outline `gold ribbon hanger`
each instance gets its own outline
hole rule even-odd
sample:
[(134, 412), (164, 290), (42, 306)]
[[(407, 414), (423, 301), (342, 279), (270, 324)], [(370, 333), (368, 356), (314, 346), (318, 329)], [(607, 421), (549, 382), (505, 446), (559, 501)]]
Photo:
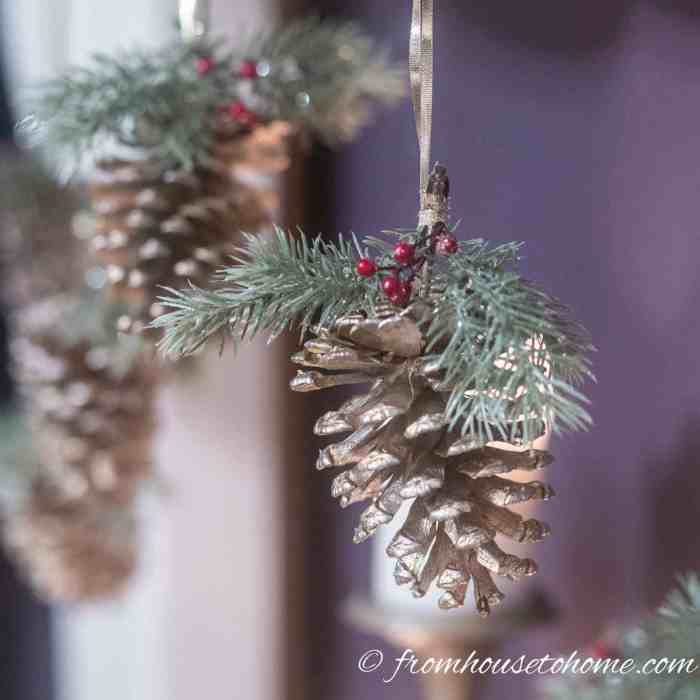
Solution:
[(209, 22), (209, 4), (208, 0), (179, 0), (178, 14), (181, 36), (185, 42), (195, 42), (207, 33)]
[(409, 65), (412, 99), (415, 115), (420, 157), (420, 202), (419, 229), (426, 226), (431, 227), (438, 222), (446, 223), (448, 219), (448, 207), (449, 185), (446, 170), (437, 166), (431, 175), (431, 159), (432, 117), (433, 109), (433, 59), (434, 13), (433, 0), (413, 0), (412, 22), (411, 27)]
[(433, 0), (413, 0), (413, 7), (410, 43), (409, 67), (412, 98), (415, 115), (417, 134), (420, 152), (420, 181), (421, 197), (424, 197), (428, 182), (430, 168), (431, 148), (433, 93)]

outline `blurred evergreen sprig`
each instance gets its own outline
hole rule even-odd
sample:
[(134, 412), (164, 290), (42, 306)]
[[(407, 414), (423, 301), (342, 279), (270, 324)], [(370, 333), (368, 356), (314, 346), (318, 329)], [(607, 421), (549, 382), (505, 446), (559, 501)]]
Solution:
[(217, 334), (229, 335), (235, 342), (252, 338), (260, 331), (268, 332), (273, 338), (286, 330), (296, 327), (306, 328), (318, 324), (330, 324), (351, 309), (372, 309), (379, 295), (374, 284), (358, 278), (355, 272), (355, 260), (352, 243), (341, 238), (337, 244), (324, 241), (319, 237), (309, 242), (305, 236), (293, 237), (277, 227), (273, 240), (244, 233), (245, 246), (238, 249), (231, 266), (224, 268), (214, 279), (214, 291), (193, 287), (183, 290), (167, 290), (171, 296), (162, 298), (162, 302), (172, 310), (153, 321), (153, 325), (166, 331), (159, 347), (166, 355), (179, 356), (192, 354)]
[[(492, 248), (482, 240), (462, 242), (460, 252), (451, 257), (434, 259), (433, 287), (440, 291), (429, 298), (432, 308), (425, 325), (426, 351), (446, 372), (446, 382), (453, 386), (448, 403), (448, 419), (465, 434), (469, 433), (485, 442), (519, 438), (528, 442), (538, 436), (544, 418), (553, 431), (585, 429), (590, 423), (583, 396), (576, 387), (585, 379), (592, 377), (588, 357), (593, 348), (585, 329), (573, 320), (565, 307), (509, 269), (517, 262), (519, 243)], [(175, 356), (192, 354), (216, 334), (227, 334), (237, 342), (264, 330), (274, 336), (292, 327), (331, 326), (341, 316), (358, 312), (373, 313), (378, 303), (387, 302), (374, 279), (363, 278), (356, 273), (357, 258), (364, 255), (358, 241), (341, 238), (335, 243), (291, 237), (278, 229), (271, 242), (249, 235), (231, 265), (220, 272), (211, 291), (196, 288), (174, 291), (161, 300), (170, 311), (154, 321), (154, 326), (165, 330), (159, 347), (166, 354)], [(381, 249), (383, 245), (374, 237), (365, 243)]]
[[(697, 700), (700, 696), (700, 579), (697, 574), (693, 573), (679, 578), (678, 587), (672, 591), (657, 612), (639, 626), (626, 631), (622, 638), (622, 647), (619, 651), (621, 658), (635, 660), (635, 666), (632, 673), (582, 674), (568, 674), (546, 683), (544, 687), (546, 700)], [(679, 662), (692, 663), (692, 667), (686, 666), (678, 672), (674, 672), (667, 667), (666, 672), (643, 673), (644, 664), (651, 663), (651, 670), (657, 668), (656, 662), (676, 662), (676, 671)]]
[[(156, 156), (190, 168), (208, 156), (221, 116), (221, 108), (234, 100), (242, 100), (262, 121), (284, 119), (330, 143), (348, 138), (367, 121), (372, 103), (392, 103), (406, 92), (403, 72), (390, 62), (385, 51), (353, 23), (322, 22), (315, 18), (291, 22), (279, 30), (253, 36), (239, 48), (229, 48), (223, 40), (204, 37), (194, 42), (178, 40), (156, 51), (135, 50), (117, 55), (95, 54), (88, 65), (74, 68), (40, 87), (29, 104), (30, 114), (19, 127), (32, 141), (44, 144), (77, 164), (98, 154), (103, 147), (116, 144), (148, 149)], [(254, 61), (259, 69), (254, 80), (238, 74), (243, 61)], [(203, 73), (197, 70), (197, 59), (211, 59), (211, 67)]]

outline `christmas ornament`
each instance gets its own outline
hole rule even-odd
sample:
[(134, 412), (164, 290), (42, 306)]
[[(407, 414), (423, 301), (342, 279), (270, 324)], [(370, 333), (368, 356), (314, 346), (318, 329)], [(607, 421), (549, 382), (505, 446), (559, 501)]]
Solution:
[(411, 47), (411, 76), (420, 147), (421, 203), (416, 229), (394, 231), (395, 242), (375, 238), (327, 243), (320, 239), (296, 241), (280, 231), (268, 242), (247, 236), (234, 266), (224, 268), (217, 277), (220, 289), (173, 290), (162, 302), (170, 311), (152, 324), (165, 330), (160, 346), (167, 355), (191, 354), (220, 332), (239, 342), (265, 330), (274, 336), (296, 325), (311, 336), (292, 360), (303, 368), (291, 382), (292, 390), (305, 392), (345, 385), (369, 385), (366, 390), (320, 418), (315, 427), (319, 436), (343, 436), (320, 452), (318, 469), (340, 468), (331, 490), (344, 506), (369, 500), (355, 531), (355, 542), (361, 542), (392, 521), (404, 502), (412, 503), (405, 522), (399, 525), (386, 553), (394, 560), (397, 584), (408, 584), (415, 596), (423, 596), (432, 584), (443, 590), (441, 608), (461, 607), (471, 583), (477, 610), (484, 616), (503, 598), (492, 576), (516, 579), (536, 573), (536, 562), (508, 554), (505, 540), (537, 542), (550, 533), (547, 524), (524, 519), (509, 506), (554, 495), (552, 489), (540, 482), (519, 483), (506, 477), (513, 470), (537, 470), (553, 461), (548, 453), (534, 449), (533, 442), (547, 431), (586, 429), (590, 422), (577, 386), (591, 375), (587, 356), (592, 348), (587, 332), (573, 320), (565, 307), (517, 274), (519, 244), (491, 247), (479, 239), (458, 244), (448, 222), (450, 183), (444, 166), (429, 170), (432, 98), (432, 2), (415, 0)]
[(267, 215), (256, 193), (240, 182), (233, 188), (226, 166), (213, 162), (190, 171), (153, 160), (129, 161), (120, 160), (99, 160), (91, 175), (89, 191), (95, 216), (93, 244), (97, 259), (105, 269), (112, 298), (126, 305), (127, 313), (120, 319), (120, 331), (142, 330), (146, 321), (161, 313), (156, 300), (162, 286), (180, 286), (189, 280), (195, 283), (206, 279), (231, 251), (238, 230), (256, 230), (264, 224)]
[(93, 295), (83, 297), (59, 296), (40, 301), (25, 309), (19, 317), (19, 333), (12, 346), (19, 388), (25, 398), (35, 439), (37, 455), (44, 472), (73, 499), (96, 493), (105, 500), (123, 504), (129, 503), (145, 478), (151, 475), (150, 444), (153, 427), (152, 408), (154, 377), (143, 357), (141, 343), (137, 338), (118, 336), (113, 327), (117, 310), (106, 306)]
[(107, 503), (93, 497), (77, 500), (67, 500), (55, 492), (50, 485), (36, 483), (26, 503), (6, 519), (4, 537), (9, 550), (37, 592), (48, 601), (66, 603), (87, 601), (112, 596), (121, 591), (135, 569), (137, 554), (135, 523), (130, 510)]
[(34, 303), (18, 312), (18, 335), (12, 346), (18, 384), (28, 418), (5, 437), (1, 451), (4, 535), (9, 551), (40, 595), (50, 601), (69, 602), (95, 599), (115, 594), (124, 586), (135, 567), (138, 553), (134, 503), (146, 479), (151, 478), (150, 447), (152, 429), (153, 371), (143, 362), (142, 341), (134, 336), (117, 336), (114, 319), (119, 312), (93, 292), (86, 292), (79, 295), (56, 295)]
[[(77, 164), (89, 164), (88, 189), (95, 216), (94, 247), (98, 263), (104, 267), (112, 297), (127, 307), (119, 329), (139, 331), (162, 311), (156, 299), (161, 288), (203, 283), (231, 250), (239, 231), (257, 231), (268, 221), (270, 198), (266, 189), (243, 184), (239, 176), (242, 170), (270, 173), (286, 169), (293, 134), (316, 135), (331, 143), (351, 136), (368, 121), (370, 102), (392, 102), (404, 92), (398, 72), (355, 25), (320, 23), (314, 20), (298, 22), (253, 42), (240, 53), (204, 36), (205, 20), (182, 17), (184, 40), (155, 52), (134, 52), (118, 57), (98, 56), (87, 68), (72, 71), (49, 84), (37, 102), (34, 118), (25, 122), (25, 131), (34, 129), (38, 138)], [(336, 111), (349, 112), (342, 120)]]
[[(575, 385), (590, 375), (586, 357), (591, 348), (587, 335), (560, 304), (513, 273), (518, 244), (490, 248), (481, 240), (464, 242), (453, 256), (436, 256), (429, 225), (413, 233), (397, 233), (415, 247), (412, 266), (396, 268), (393, 245), (367, 239), (379, 252), (370, 278), (357, 271), (356, 247), (368, 259), (358, 242), (295, 241), (280, 231), (271, 242), (249, 237), (236, 265), (220, 272), (224, 289), (176, 291), (162, 303), (172, 310), (153, 324), (166, 330), (160, 347), (168, 354), (191, 354), (219, 332), (229, 333), (236, 343), (266, 329), (273, 337), (297, 324), (313, 335), (293, 360), (305, 368), (291, 383), (295, 391), (311, 391), (343, 385), (368, 384), (370, 390), (320, 418), (315, 429), (320, 436), (350, 434), (321, 452), (317, 467), (342, 469), (332, 486), (342, 506), (370, 500), (354, 535), (358, 543), (392, 520), (404, 501), (412, 501), (410, 512), (387, 551), (396, 561), (396, 581), (409, 584), (415, 595), (423, 595), (433, 582), (445, 591), (440, 604), (447, 608), (463, 604), (468, 583), (473, 582), (477, 609), (484, 615), (502, 599), (491, 575), (515, 579), (535, 573), (536, 563), (513, 556), (495, 538), (537, 542), (549, 533), (549, 527), (535, 520), (524, 520), (508, 507), (523, 501), (549, 498), (553, 491), (538, 481), (522, 484), (506, 478), (511, 470), (536, 470), (552, 462), (550, 454), (533, 449), (531, 444), (547, 430), (582, 429), (590, 421)], [(407, 299), (387, 300), (387, 280), (406, 288)], [(438, 169), (433, 177), (447, 183), (444, 170)]]

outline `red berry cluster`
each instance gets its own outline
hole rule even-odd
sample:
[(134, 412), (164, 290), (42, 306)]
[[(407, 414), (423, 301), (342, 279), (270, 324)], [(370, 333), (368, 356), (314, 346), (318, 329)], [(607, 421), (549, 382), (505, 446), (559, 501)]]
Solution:
[[(228, 118), (248, 128), (252, 128), (258, 124), (258, 115), (247, 107), (242, 101), (237, 100), (222, 106), (219, 111)], [(253, 79), (258, 77), (258, 62), (251, 60), (243, 60), (236, 72), (237, 77), (248, 79)], [(215, 67), (215, 60), (210, 56), (199, 56), (195, 62), (195, 68), (198, 75), (204, 76), (211, 72)]]
[(415, 242), (401, 241), (394, 246), (393, 257), (395, 264), (380, 268), (372, 259), (364, 257), (359, 260), (356, 267), (357, 274), (366, 278), (374, 277), (378, 273), (383, 273), (380, 282), (381, 289), (389, 300), (395, 305), (405, 307), (410, 300), (415, 278), (430, 256), (436, 254), (446, 256), (456, 253), (460, 245), (444, 223), (438, 222), (430, 230), (426, 227)]
[(258, 124), (258, 115), (247, 107), (242, 101), (236, 100), (222, 107), (222, 112), (230, 119), (246, 127), (252, 128)]
[[(240, 78), (249, 79), (253, 79), (258, 77), (258, 62), (248, 59), (241, 62), (235, 74)], [(196, 72), (200, 75), (205, 75), (211, 72), (215, 67), (215, 61), (212, 56), (204, 55), (196, 58), (195, 63)]]

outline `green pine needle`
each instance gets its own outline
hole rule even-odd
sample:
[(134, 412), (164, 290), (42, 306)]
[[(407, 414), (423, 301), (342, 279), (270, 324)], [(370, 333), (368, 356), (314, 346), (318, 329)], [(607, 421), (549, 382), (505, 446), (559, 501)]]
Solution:
[(460, 425), (463, 431), (477, 436), (483, 441), (499, 440), (514, 441), (518, 434), (528, 443), (539, 434), (543, 419), (555, 433), (564, 430), (584, 430), (590, 425), (590, 417), (583, 407), (587, 399), (575, 388), (592, 375), (587, 357), (594, 348), (585, 329), (573, 320), (568, 310), (556, 300), (503, 266), (515, 259), (518, 250), (513, 244), (489, 252), (482, 241), (468, 243), (464, 251), (448, 259), (446, 271), (439, 278), (445, 290), (436, 303), (436, 314), (427, 332), (429, 349), (447, 343), (437, 355), (440, 365), (445, 368), (447, 382), (456, 384), (447, 405), (447, 416), (453, 426)]
[[(222, 41), (205, 38), (194, 43), (177, 41), (156, 51), (134, 50), (115, 56), (96, 54), (88, 65), (75, 68), (40, 87), (28, 106), (32, 115), (22, 123), (21, 129), (29, 138), (70, 159), (75, 166), (98, 156), (103, 149), (118, 145), (145, 148), (156, 157), (190, 168), (209, 156), (221, 107), (240, 99), (264, 121), (284, 119), (330, 143), (353, 137), (356, 130), (368, 121), (371, 103), (392, 103), (405, 93), (405, 77), (373, 40), (352, 23), (337, 23), (309, 19), (291, 23), (276, 32), (255, 36), (234, 51)], [(262, 76), (252, 79), (237, 76), (242, 60), (252, 60), (265, 68)], [(203, 75), (197, 73), (197, 58), (212, 57), (214, 67)]]
[[(635, 668), (631, 673), (583, 674), (568, 673), (545, 684), (545, 697), (549, 700), (697, 700), (700, 696), (700, 579), (696, 573), (679, 578), (678, 587), (670, 593), (665, 602), (657, 612), (639, 626), (623, 633), (621, 657), (635, 660)], [(655, 663), (665, 659), (676, 664), (676, 673), (640, 673), (637, 669), (641, 671), (647, 662)], [(692, 667), (684, 666), (681, 672), (678, 663), (692, 662)]]

